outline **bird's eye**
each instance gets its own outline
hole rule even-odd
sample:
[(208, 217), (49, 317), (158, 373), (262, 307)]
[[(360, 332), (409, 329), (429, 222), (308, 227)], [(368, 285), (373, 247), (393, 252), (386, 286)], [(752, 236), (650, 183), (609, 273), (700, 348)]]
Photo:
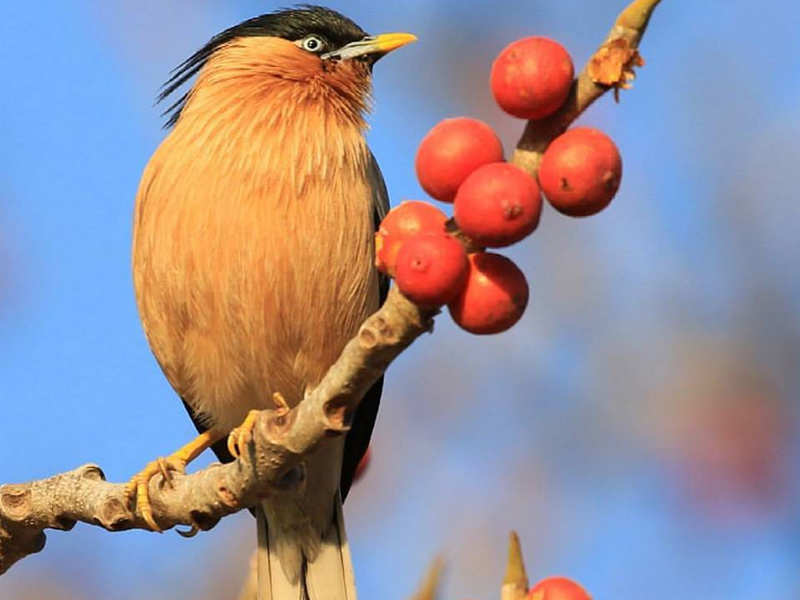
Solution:
[(315, 35), (309, 35), (302, 40), (300, 45), (304, 50), (315, 53), (319, 52), (325, 48), (325, 42), (319, 36)]

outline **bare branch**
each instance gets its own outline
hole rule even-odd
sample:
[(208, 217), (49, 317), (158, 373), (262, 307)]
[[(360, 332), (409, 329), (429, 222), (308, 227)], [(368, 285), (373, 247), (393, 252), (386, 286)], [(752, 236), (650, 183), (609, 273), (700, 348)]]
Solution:
[[(224, 516), (256, 504), (264, 496), (294, 491), (304, 483), (302, 460), (322, 439), (347, 432), (356, 409), (365, 393), (399, 354), (419, 336), (431, 329), (433, 316), (439, 311), (421, 309), (406, 299), (393, 287), (384, 306), (366, 320), (356, 337), (350, 341), (318, 387), (290, 412), (265, 410), (258, 417), (249, 451), (243, 458), (225, 465), (214, 465), (190, 475), (173, 475), (169, 486), (157, 475), (150, 483), (150, 498), (156, 523), (165, 530), (181, 524), (207, 531)], [(110, 531), (148, 528), (143, 518), (126, 504), (124, 484), (107, 483), (99, 466), (88, 465), (70, 472), (27, 484), (0, 486), (0, 575), (19, 560), (43, 549), (45, 541), (44, 529), (70, 530), (78, 521), (100, 526)]]

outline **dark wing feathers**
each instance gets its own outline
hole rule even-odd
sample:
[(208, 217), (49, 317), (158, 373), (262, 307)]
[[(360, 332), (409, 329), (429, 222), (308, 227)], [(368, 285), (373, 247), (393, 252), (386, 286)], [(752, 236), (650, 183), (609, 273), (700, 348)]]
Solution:
[[(342, 500), (347, 497), (357, 466), (368, 447), (378, 412), (383, 384), (382, 376), (370, 389), (362, 400), (346, 438), (345, 443), (340, 485)], [(374, 155), (370, 152), (370, 162), (368, 170), (368, 177), (373, 192), (374, 222), (374, 227), (376, 231), (389, 209), (389, 196), (383, 177)], [(381, 273), (379, 278), (380, 300), (381, 306), (388, 295), (390, 279)]]
[[(370, 150), (370, 162), (368, 168), (368, 178), (373, 194), (373, 204), (374, 212), (373, 216), (374, 230), (377, 232), (381, 223), (390, 210), (389, 194), (382, 174), (374, 155)], [(380, 304), (382, 305), (388, 294), (390, 283), (390, 278), (382, 273), (379, 273)]]

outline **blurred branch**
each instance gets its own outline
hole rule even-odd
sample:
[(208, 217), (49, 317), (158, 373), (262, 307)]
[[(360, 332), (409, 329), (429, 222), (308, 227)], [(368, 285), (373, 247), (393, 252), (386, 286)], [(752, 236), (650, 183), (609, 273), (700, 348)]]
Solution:
[(444, 562), (441, 557), (437, 557), (430, 566), (425, 578), (422, 583), (418, 592), (413, 596), (411, 600), (436, 600), (440, 586), (441, 576), (444, 569)]
[(258, 585), (257, 568), (257, 551), (251, 555), (248, 566), (248, 574), (237, 598), (237, 600), (257, 600)]
[(605, 41), (594, 54), (575, 81), (564, 105), (555, 113), (547, 118), (528, 122), (514, 152), (511, 162), (534, 175), (538, 172), (542, 156), (550, 142), (562, 133), (596, 100), (609, 90), (614, 89), (616, 98), (620, 88), (627, 89), (634, 77), (633, 68), (644, 64), (638, 52), (638, 47), (653, 12), (661, 0), (635, 0), (620, 13)]
[[(382, 308), (368, 318), (320, 383), (292, 410), (265, 410), (259, 414), (247, 452), (240, 459), (225, 465), (216, 464), (190, 475), (173, 475), (168, 486), (160, 475), (150, 481), (150, 498), (156, 523), (164, 530), (180, 524), (207, 531), (223, 517), (258, 503), (264, 496), (293, 491), (303, 481), (302, 460), (322, 439), (346, 433), (362, 397), (396, 357), (418, 337), (431, 329), (433, 316), (439, 311), (420, 309), (393, 288)], [(149, 529), (143, 517), (127, 504), (124, 485), (106, 482), (101, 468), (88, 464), (71, 472), (26, 484), (0, 486), (0, 575), (24, 557), (42, 550), (45, 543), (44, 529), (70, 530), (78, 521), (100, 526), (110, 531)]]
[(501, 590), (501, 600), (523, 600), (527, 597), (529, 583), (524, 564), (520, 541), (517, 533), (513, 530), (510, 534), (508, 555), (506, 571)]

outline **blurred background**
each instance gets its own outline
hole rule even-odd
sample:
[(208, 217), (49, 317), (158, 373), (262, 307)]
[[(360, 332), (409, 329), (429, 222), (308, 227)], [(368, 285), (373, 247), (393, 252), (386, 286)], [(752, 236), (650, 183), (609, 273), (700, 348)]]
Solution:
[[(665, 1), (657, 10), (640, 50), (648, 63), (619, 106), (607, 95), (580, 120), (612, 135), (622, 151), (625, 171), (620, 192), (608, 210), (589, 220), (570, 220), (546, 208), (538, 233), (509, 252), (529, 276), (533, 298), (523, 321), (509, 333), (481, 339), (457, 330), (446, 314), (438, 319), (436, 335), (423, 338), (391, 368), (374, 440), (372, 465), (347, 502), (346, 513), (361, 597), (402, 600), (415, 589), (432, 557), (440, 553), (448, 560), (443, 597), (457, 600), (497, 598), (509, 529), (520, 530), (531, 580), (560, 573), (580, 580), (598, 600), (800, 598), (800, 417), (798, 410), (800, 339), (800, 204), (794, 196), (800, 153), (800, 12), (794, 2), (715, 1), (688, 3)], [(279, 7), (269, 1), (119, 0), (34, 3), (3, 0), (0, 113), (0, 423), (0, 482), (22, 482), (97, 461), (111, 480), (125, 481), (148, 461), (175, 449), (195, 433), (149, 352), (136, 314), (129, 266), (132, 203), (142, 169), (163, 135), (154, 96), (171, 69), (215, 33), (241, 20)], [(428, 129), (442, 118), (470, 114), (496, 126), (510, 153), (523, 126), (495, 108), (486, 82), (492, 59), (504, 45), (524, 35), (549, 35), (567, 46), (580, 68), (605, 35), (625, 0), (329, 2), (372, 32), (412, 30), (421, 40), (377, 65), (371, 139), (395, 202), (423, 196), (412, 171), (415, 148)], [(45, 552), (25, 560), (0, 579), (0, 599), (234, 599), (256, 540), (253, 519), (243, 512), (192, 540), (140, 532), (111, 534), (83, 525), (68, 534), (50, 532)]]

